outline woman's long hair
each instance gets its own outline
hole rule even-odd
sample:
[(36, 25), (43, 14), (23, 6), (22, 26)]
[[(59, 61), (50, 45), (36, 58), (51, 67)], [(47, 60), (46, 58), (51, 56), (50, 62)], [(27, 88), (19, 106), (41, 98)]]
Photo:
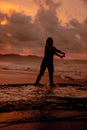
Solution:
[(52, 37), (48, 37), (46, 41), (46, 45), (51, 46), (53, 46), (53, 38)]

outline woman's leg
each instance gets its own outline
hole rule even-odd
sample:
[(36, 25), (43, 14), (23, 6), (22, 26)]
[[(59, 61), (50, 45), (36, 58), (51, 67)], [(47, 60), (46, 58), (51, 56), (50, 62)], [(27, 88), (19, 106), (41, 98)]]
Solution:
[(42, 64), (40, 70), (39, 74), (36, 80), (35, 84), (39, 84), (39, 82), (44, 73), (46, 69), (46, 65), (44, 64)]
[(49, 65), (48, 68), (49, 75), (49, 79), (50, 85), (53, 85), (54, 84), (53, 79), (54, 66), (53, 65)]

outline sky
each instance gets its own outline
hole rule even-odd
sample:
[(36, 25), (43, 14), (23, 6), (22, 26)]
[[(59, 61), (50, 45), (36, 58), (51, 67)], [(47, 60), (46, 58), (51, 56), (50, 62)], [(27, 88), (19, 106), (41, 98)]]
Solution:
[(52, 37), (54, 40), (54, 46), (59, 49), (66, 53), (66, 59), (87, 59), (87, 0), (0, 0), (0, 54), (7, 54), (11, 53), (23, 55), (34, 55), (43, 56), (44, 52), (44, 48), (46, 41), (47, 37)]

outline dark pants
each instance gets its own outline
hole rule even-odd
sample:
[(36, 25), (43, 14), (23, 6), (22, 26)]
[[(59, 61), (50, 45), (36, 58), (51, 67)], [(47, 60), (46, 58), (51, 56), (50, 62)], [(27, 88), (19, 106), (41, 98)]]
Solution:
[(42, 76), (43, 76), (46, 69), (47, 67), (49, 74), (49, 81), (52, 86), (53, 82), (53, 71), (54, 73), (53, 61), (52, 63), (48, 61), (49, 62), (47, 62), (43, 60), (43, 62), (42, 62), (39, 74), (36, 80), (36, 84), (38, 84)]

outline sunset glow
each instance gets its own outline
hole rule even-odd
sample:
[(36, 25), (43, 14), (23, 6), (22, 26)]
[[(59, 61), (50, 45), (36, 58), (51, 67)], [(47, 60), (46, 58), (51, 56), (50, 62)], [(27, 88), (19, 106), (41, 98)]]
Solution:
[(30, 50), (27, 48), (23, 49), (23, 51), (19, 54), (22, 56), (26, 56), (30, 54)]
[(5, 19), (1, 21), (0, 22), (1, 25), (5, 25), (9, 23), (8, 22), (7, 19)]
[(11, 33), (7, 33), (7, 35), (8, 37), (12, 37), (12, 34)]
[[(20, 1), (16, 0), (10, 1), (12, 0), (1, 0), (0, 3), (0, 37), (1, 35), (0, 44), (0, 53), (7, 53), (6, 47), (7, 43), (11, 45), (12, 47), (13, 48), (8, 48), (8, 53), (12, 52), (14, 53), (18, 53), (24, 55), (32, 54), (33, 55), (42, 55), (44, 49), (46, 38), (51, 35), (54, 39), (54, 45), (60, 49), (67, 53), (67, 59), (70, 58), (72, 59), (75, 58), (87, 59), (87, 35), (86, 37), (87, 30), (86, 25), (87, 27), (87, 16), (86, 12), (87, 8), (87, 2), (83, 0), (55, 0), (48, 0), (50, 1), (44, 0), (33, 0), (27, 1), (29, 0), (24, 0)], [(38, 48), (40, 48), (40, 51), (38, 51)], [(28, 51), (27, 47), (28, 48), (30, 49)], [(3, 43), (3, 47), (2, 45), (1, 43)]]
[(3, 3), (0, 4), (0, 10), (3, 12), (8, 12), (10, 10), (14, 10), (18, 11), (19, 9), (20, 8), (16, 5), (8, 3), (3, 2)]

